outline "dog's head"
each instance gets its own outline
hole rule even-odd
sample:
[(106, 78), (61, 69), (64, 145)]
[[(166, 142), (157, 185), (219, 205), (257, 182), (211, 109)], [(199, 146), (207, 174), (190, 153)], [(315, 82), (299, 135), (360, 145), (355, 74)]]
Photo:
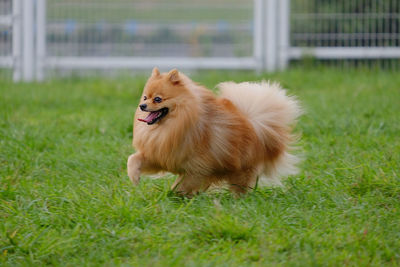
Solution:
[(161, 74), (157, 68), (154, 68), (151, 76), (148, 80), (144, 88), (139, 105), (138, 111), (144, 114), (139, 114), (138, 120), (146, 123), (149, 125), (162, 122), (167, 117), (172, 116), (178, 106), (188, 102), (187, 98), (188, 92), (183, 83), (182, 78), (178, 70), (174, 69), (167, 73)]

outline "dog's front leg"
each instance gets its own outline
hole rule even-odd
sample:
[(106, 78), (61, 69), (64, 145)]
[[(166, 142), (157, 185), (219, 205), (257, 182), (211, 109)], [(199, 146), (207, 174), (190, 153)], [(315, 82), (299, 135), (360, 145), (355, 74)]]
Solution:
[(138, 185), (140, 180), (140, 175), (142, 166), (144, 161), (144, 157), (142, 153), (138, 152), (137, 153), (130, 155), (127, 162), (127, 169), (128, 175), (130, 179), (134, 185)]

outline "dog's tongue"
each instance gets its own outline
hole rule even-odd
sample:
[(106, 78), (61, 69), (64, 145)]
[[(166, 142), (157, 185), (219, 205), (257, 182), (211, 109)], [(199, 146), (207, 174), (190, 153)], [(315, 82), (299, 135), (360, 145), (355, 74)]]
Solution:
[(158, 116), (159, 112), (150, 112), (148, 116), (145, 118), (144, 119), (138, 118), (138, 120), (144, 122), (148, 123), (153, 121)]

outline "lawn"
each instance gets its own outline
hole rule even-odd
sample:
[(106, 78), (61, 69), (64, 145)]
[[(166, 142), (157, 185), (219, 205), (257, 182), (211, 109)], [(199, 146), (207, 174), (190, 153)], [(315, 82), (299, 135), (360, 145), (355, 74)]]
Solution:
[(240, 199), (236, 199), (228, 192), (206, 193), (190, 199), (179, 198), (168, 190), (174, 178), (154, 180), (144, 179), (138, 187), (133, 187), (126, 174), (126, 158), (134, 151), (131, 146), (133, 113), (145, 81), (145, 76), (135, 77), (59, 80), (50, 81), (42, 84), (15, 84), (0, 80), (0, 266), (28, 266), (51, 265), (76, 266), (122, 265), (145, 266), (255, 266), (275, 265), (306, 266), (316, 265), (331, 266), (351, 265), (361, 266), (400, 265), (400, 74), (379, 71), (341, 71), (332, 69), (308, 70), (294, 69), (283, 73), (257, 75), (246, 72), (199, 72), (191, 77), (211, 88), (221, 81), (230, 80), (238, 81), (268, 79), (278, 80), (293, 94), (298, 96), (306, 112), (297, 125), (297, 132), (302, 134), (300, 153), (303, 158), (300, 174), (287, 178), (282, 188), (260, 188)]

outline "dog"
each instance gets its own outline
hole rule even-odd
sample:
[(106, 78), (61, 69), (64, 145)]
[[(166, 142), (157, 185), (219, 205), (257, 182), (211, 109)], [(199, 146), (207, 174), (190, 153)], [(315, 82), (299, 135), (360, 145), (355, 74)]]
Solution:
[(207, 190), (211, 186), (226, 184), (234, 194), (241, 195), (254, 188), (259, 180), (271, 179), (275, 180), (296, 172), (297, 157), (291, 153), (296, 138), (292, 133), (293, 127), (302, 111), (295, 97), (287, 95), (278, 83), (263, 82), (259, 83), (245, 82), (241, 83), (225, 82), (218, 85), (219, 95), (194, 82), (187, 76), (175, 69), (163, 74), (155, 67), (146, 84), (134, 117), (133, 144), (137, 152), (129, 156), (127, 163), (128, 176), (135, 185), (139, 183), (141, 173), (152, 174), (162, 172), (169, 172), (179, 176), (172, 186), (172, 190), (188, 197)]

